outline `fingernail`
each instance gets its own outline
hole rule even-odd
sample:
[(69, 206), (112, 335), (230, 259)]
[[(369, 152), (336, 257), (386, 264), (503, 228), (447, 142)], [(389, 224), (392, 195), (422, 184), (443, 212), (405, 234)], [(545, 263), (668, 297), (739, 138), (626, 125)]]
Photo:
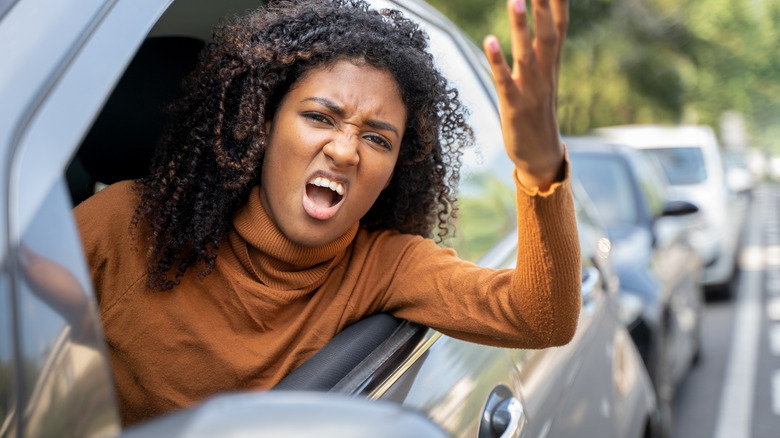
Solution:
[(526, 9), (526, 5), (525, 0), (515, 0), (514, 7), (515, 12), (519, 14), (525, 13)]
[(487, 44), (489, 49), (492, 53), (496, 53), (499, 51), (500, 47), (499, 43), (496, 37), (494, 36), (489, 36)]

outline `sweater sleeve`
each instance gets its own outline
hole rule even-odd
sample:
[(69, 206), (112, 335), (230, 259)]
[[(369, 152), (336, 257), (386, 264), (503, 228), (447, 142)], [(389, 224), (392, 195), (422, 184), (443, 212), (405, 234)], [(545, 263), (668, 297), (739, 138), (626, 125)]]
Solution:
[(130, 232), (130, 223), (135, 210), (138, 198), (134, 192), (131, 181), (123, 181), (112, 185), (97, 193), (74, 208), (74, 213), (86, 259), (89, 267), (97, 299), (102, 312), (111, 307), (132, 284), (140, 280), (145, 274), (144, 260)]
[(516, 348), (544, 348), (568, 343), (576, 331), (580, 307), (581, 260), (574, 206), (569, 177), (569, 166), (566, 160), (564, 177), (544, 193), (526, 189), (514, 175), (517, 188), (518, 237), (517, 260), (515, 269), (496, 270), (481, 267), (459, 259), (453, 250), (440, 248), (430, 240), (421, 238), (406, 245), (397, 270), (384, 297), (384, 307), (399, 317), (427, 325), (450, 336), (468, 341), (491, 345)]

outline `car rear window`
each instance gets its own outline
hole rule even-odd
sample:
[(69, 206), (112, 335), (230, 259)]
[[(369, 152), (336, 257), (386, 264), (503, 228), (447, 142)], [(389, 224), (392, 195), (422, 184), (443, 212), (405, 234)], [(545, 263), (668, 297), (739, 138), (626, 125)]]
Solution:
[(658, 159), (670, 184), (675, 185), (684, 185), (697, 184), (703, 182), (707, 179), (707, 173), (701, 148), (695, 147), (674, 147), (670, 148), (646, 149), (643, 152), (650, 154)]

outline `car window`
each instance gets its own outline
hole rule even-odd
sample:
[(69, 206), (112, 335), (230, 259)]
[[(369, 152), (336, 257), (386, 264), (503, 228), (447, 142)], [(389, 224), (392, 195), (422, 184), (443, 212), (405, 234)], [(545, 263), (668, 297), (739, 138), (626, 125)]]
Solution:
[[(118, 432), (118, 420), (113, 392), (103, 386), (112, 381), (102, 339), (98, 334), (91, 286), (84, 259), (73, 255), (81, 253), (80, 243), (71, 211), (70, 198), (63, 178), (54, 187), (22, 232), (14, 287), (17, 297), (17, 336), (21, 367), (18, 374), (21, 381), (20, 412), (27, 433), (31, 436), (58, 436), (58, 431), (67, 430), (74, 436), (91, 436), (95, 430)], [(85, 411), (91, 411), (89, 416), (80, 415)]]
[[(2, 262), (13, 269), (12, 281), (0, 287), (0, 312), (13, 311), (13, 319), (0, 314), (0, 415), (15, 411), (15, 421), (2, 420), (0, 436), (114, 436), (120, 429), (117, 404), (103, 339), (99, 332), (91, 283), (72, 212), (72, 204), (64, 176), (65, 167), (140, 40), (161, 11), (151, 2), (110, 2), (91, 0), (76, 8), (61, 2), (52, 10), (35, 9), (35, 2), (18, 2), (7, 18), (23, 11), (52, 26), (41, 25), (28, 45), (40, 44), (46, 49), (32, 50), (36, 63), (53, 66), (35, 74), (27, 74), (27, 81), (19, 81), (19, 89), (35, 89), (34, 97), (24, 100), (26, 120), (13, 128), (19, 130), (18, 141), (10, 151), (7, 196), (9, 246), (15, 250)], [(29, 27), (29, 21), (15, 20), (1, 29)], [(11, 288), (14, 299), (10, 302), (2, 287)], [(9, 350), (15, 355), (13, 365), (7, 367)], [(4, 383), (10, 373), (13, 384), (9, 389)], [(15, 336), (10, 350), (5, 336)], [(23, 46), (15, 54), (21, 58), (25, 51)], [(69, 13), (58, 14), (60, 8), (68, 9)], [(9, 390), (15, 399), (8, 402)], [(12, 331), (5, 326), (13, 322)]]
[(703, 182), (707, 179), (707, 173), (701, 148), (695, 147), (679, 147), (671, 148), (644, 149), (643, 152), (653, 155), (659, 160), (669, 182), (673, 185), (682, 185), (695, 184)]
[(666, 184), (663, 179), (661, 167), (656, 158), (656, 157), (641, 153), (633, 149), (626, 149), (627, 156), (631, 162), (637, 178), (639, 189), (642, 193), (642, 200), (651, 218), (659, 217), (663, 212), (665, 201)]
[[(461, 258), (476, 262), (490, 249), (496, 246), (502, 238), (514, 232), (516, 228), (515, 189), (513, 178), (514, 165), (507, 157), (504, 148), (494, 87), (482, 51), (461, 34), (453, 34), (458, 30), (453, 28), (443, 29), (423, 20), (420, 24), (430, 36), (430, 49), (437, 65), (449, 82), (457, 88), (459, 98), (468, 111), (467, 120), (474, 130), (476, 147), (465, 150), (458, 197), (459, 205), (456, 234), (444, 244), (453, 247)], [(407, 10), (391, 1), (372, 1), (373, 7)]]
[(602, 155), (592, 156), (577, 154), (571, 154), (572, 167), (574, 175), (581, 183), (598, 210), (601, 217), (608, 228), (617, 225), (636, 224), (638, 220), (637, 205), (629, 172), (625, 163), (617, 158)]
[(474, 56), (474, 51), (466, 51), (456, 45), (452, 38), (440, 29), (428, 26), (427, 30), (431, 39), (431, 47), (437, 62), (444, 75), (457, 87), (460, 98), (469, 112), (468, 121), (474, 130), (476, 146), (465, 151), (459, 191), (459, 212), (457, 234), (451, 244), (462, 258), (476, 262), (503, 237), (515, 231), (517, 225), (515, 207), (515, 189), (513, 181), (513, 166), (504, 151), (498, 112), (493, 99), (488, 93), (489, 88), (485, 87), (479, 74), (477, 59), (469, 60), (468, 56)]

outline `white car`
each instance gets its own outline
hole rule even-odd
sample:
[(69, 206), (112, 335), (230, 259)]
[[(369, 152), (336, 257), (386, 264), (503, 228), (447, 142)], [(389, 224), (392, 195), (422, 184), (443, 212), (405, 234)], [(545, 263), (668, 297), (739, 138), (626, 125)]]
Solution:
[(739, 235), (745, 211), (745, 202), (728, 187), (721, 150), (713, 130), (707, 126), (682, 126), (630, 125), (595, 129), (594, 133), (609, 142), (629, 145), (645, 152), (661, 164), (671, 188), (671, 194), (674, 198), (691, 202), (699, 207), (701, 214), (690, 235), (691, 242), (701, 256), (704, 266), (703, 284), (711, 291), (726, 292), (736, 269)]

